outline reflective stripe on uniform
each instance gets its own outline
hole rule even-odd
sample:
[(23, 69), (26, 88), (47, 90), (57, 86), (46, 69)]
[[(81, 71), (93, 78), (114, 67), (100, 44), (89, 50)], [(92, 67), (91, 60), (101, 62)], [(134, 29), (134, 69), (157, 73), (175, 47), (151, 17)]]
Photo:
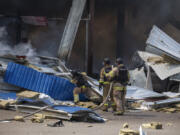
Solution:
[(115, 74), (114, 75), (114, 71), (110, 71), (107, 76), (111, 76), (109, 77), (113, 78)]
[(106, 81), (99, 81), (99, 83), (103, 84), (107, 85), (105, 84), (110, 84), (110, 82)]
[(124, 86), (115, 86), (114, 85), (113, 90), (118, 90), (123, 91), (121, 90), (126, 90)]
[(113, 106), (116, 106), (116, 104), (114, 103), (110, 104)]
[(79, 94), (74, 94), (74, 101), (75, 103), (79, 101)]
[(104, 83), (104, 81), (100, 80), (99, 79), (99, 83)]
[(105, 102), (104, 106), (108, 106), (107, 102), (106, 104)]
[(83, 85), (82, 87), (81, 85), (81, 88), (85, 88), (87, 87)]
[(104, 85), (109, 84), (110, 84), (110, 82), (105, 82), (102, 84), (106, 84)]

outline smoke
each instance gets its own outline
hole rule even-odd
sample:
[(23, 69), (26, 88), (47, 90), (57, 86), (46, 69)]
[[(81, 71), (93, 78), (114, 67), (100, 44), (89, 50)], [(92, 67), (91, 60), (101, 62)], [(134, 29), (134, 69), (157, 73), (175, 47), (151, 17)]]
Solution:
[(172, 17), (177, 14), (177, 16), (179, 12), (174, 12), (174, 10), (175, 10), (173, 5), (178, 5), (177, 1), (171, 0), (154, 0), (156, 1), (150, 0), (137, 0), (135, 1), (128, 1), (126, 4), (126, 14), (124, 30), (122, 33), (123, 37), (120, 43), (118, 43), (121, 48), (119, 51), (120, 56), (123, 57), (126, 64), (129, 65), (131, 64), (131, 57), (132, 59), (134, 53), (139, 50), (144, 51), (146, 46), (146, 41), (148, 37), (153, 25), (156, 25), (162, 29), (168, 24), (169, 24)]
[(16, 45), (12, 46), (8, 44), (7, 43), (7, 38), (8, 34), (6, 30), (6, 27), (0, 27), (0, 56), (7, 55), (11, 55), (26, 56), (28, 61), (29, 61), (30, 63), (37, 64), (41, 61), (40, 60), (37, 56), (36, 58), (37, 54), (36, 49), (32, 47), (31, 42), (30, 44), (30, 40), (28, 43), (20, 43)]

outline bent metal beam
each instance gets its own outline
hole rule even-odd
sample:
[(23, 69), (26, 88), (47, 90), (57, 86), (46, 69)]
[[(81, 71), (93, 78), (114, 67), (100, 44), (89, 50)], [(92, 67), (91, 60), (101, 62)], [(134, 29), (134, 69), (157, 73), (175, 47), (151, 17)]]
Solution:
[(71, 54), (71, 51), (73, 47), (73, 45), (75, 38), (79, 25), (83, 12), (86, 2), (86, 0), (73, 0), (71, 10), (70, 8), (70, 13), (69, 13), (65, 28), (63, 34), (59, 48), (58, 53), (59, 58), (64, 61), (67, 61), (69, 58)]

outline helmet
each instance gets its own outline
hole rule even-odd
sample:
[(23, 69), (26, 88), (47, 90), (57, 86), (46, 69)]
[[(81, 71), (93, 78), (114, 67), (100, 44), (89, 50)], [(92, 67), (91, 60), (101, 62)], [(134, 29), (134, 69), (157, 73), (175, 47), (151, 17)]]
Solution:
[(104, 58), (103, 63), (103, 65), (107, 65), (105, 64), (109, 65), (111, 63), (109, 58)]
[(121, 59), (120, 57), (116, 59), (116, 63), (119, 64), (123, 64), (123, 62), (122, 57)]
[(78, 76), (78, 72), (76, 70), (72, 70), (71, 73), (73, 77)]
[(81, 72), (82, 75), (87, 76), (87, 73), (85, 72)]

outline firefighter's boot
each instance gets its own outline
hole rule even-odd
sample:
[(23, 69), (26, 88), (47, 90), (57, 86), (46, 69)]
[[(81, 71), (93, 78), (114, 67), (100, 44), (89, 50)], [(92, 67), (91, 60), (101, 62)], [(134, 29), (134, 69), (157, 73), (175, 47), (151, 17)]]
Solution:
[(79, 94), (74, 94), (74, 102), (76, 105), (79, 101)]
[(113, 112), (117, 111), (116, 110), (116, 105), (117, 104), (113, 103), (111, 105)]
[(115, 114), (113, 115), (119, 115), (117, 116), (122, 115), (125, 113), (122, 111), (117, 111), (113, 113)]
[(103, 111), (109, 112), (108, 111), (108, 104), (104, 104), (102, 108), (100, 109)]

